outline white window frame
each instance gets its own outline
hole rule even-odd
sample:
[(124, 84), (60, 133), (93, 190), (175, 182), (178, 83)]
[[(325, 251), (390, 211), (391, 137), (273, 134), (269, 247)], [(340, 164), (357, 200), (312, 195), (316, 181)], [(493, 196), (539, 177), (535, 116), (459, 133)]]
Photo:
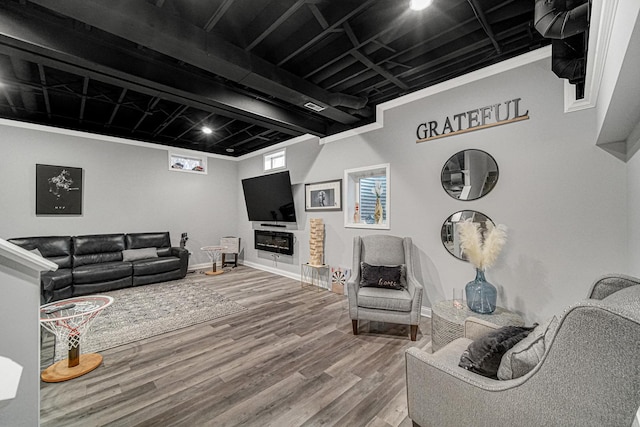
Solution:
[[(268, 172), (286, 169), (286, 149), (284, 148), (279, 150), (270, 152), (263, 155), (263, 171)], [(283, 165), (275, 167), (273, 166), (274, 160), (280, 158), (280, 156), (283, 160)], [(270, 167), (267, 166), (268, 163)]]
[[(343, 192), (346, 203), (344, 209), (344, 228), (351, 228), (383, 229), (386, 230), (390, 229), (390, 166), (389, 163), (353, 169), (348, 169), (344, 171), (344, 180), (343, 184), (344, 188)], [(354, 215), (355, 203), (360, 200), (360, 186), (359, 181), (361, 178), (384, 175), (386, 178), (386, 196), (383, 208), (386, 216), (382, 224), (369, 224), (361, 222), (354, 223)]]
[[(208, 158), (205, 156), (199, 156), (191, 154), (185, 154), (174, 152), (168, 151), (168, 167), (170, 171), (191, 173), (198, 174), (208, 174), (207, 162)], [(188, 162), (199, 165), (203, 170), (201, 171), (189, 169), (177, 168), (175, 167), (176, 163), (184, 162)]]

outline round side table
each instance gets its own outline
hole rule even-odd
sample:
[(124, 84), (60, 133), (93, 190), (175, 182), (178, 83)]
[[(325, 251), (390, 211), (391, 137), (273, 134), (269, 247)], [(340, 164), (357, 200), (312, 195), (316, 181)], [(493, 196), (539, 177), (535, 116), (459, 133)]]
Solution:
[(461, 307), (455, 307), (453, 299), (437, 302), (432, 308), (432, 324), (431, 328), (432, 342), (432, 349), (434, 352), (441, 348), (448, 343), (456, 339), (464, 336), (464, 323), (467, 317), (475, 317), (490, 322), (499, 326), (506, 326), (510, 325), (519, 326), (524, 326), (524, 321), (521, 316), (514, 312), (499, 307), (491, 314), (482, 314), (476, 313), (470, 310), (464, 302)]

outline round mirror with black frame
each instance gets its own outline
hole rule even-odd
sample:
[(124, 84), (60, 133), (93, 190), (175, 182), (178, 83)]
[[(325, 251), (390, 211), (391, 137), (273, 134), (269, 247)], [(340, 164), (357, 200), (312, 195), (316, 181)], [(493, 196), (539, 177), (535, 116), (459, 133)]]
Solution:
[(497, 182), (499, 174), (498, 166), (494, 158), (486, 152), (476, 149), (467, 149), (459, 152), (450, 157), (445, 164), (441, 173), (441, 182), (444, 189), (450, 196), (456, 199), (467, 201), (479, 199), (489, 193), (495, 186)]
[(450, 215), (444, 222), (441, 229), (441, 239), (444, 246), (450, 254), (459, 259), (464, 261), (468, 261), (460, 247), (460, 243), (457, 228), (457, 224), (470, 218), (474, 222), (479, 224), (480, 229), (484, 233), (487, 221), (493, 222), (489, 217), (482, 213), (471, 210), (463, 210)]

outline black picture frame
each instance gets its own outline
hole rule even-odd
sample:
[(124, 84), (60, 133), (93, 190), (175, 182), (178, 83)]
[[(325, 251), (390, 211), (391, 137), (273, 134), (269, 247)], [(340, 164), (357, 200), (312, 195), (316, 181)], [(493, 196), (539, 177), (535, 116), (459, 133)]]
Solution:
[(82, 215), (83, 175), (82, 168), (63, 166), (36, 164), (36, 215)]
[(305, 211), (342, 211), (342, 179), (334, 180), (315, 183), (305, 184)]

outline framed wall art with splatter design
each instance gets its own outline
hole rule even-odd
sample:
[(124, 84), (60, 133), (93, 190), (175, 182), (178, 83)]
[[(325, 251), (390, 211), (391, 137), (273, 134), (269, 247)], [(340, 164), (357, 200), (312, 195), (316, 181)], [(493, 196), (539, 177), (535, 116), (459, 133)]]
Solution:
[(82, 186), (83, 174), (82, 168), (36, 164), (36, 215), (82, 215), (82, 208), (83, 190)]

